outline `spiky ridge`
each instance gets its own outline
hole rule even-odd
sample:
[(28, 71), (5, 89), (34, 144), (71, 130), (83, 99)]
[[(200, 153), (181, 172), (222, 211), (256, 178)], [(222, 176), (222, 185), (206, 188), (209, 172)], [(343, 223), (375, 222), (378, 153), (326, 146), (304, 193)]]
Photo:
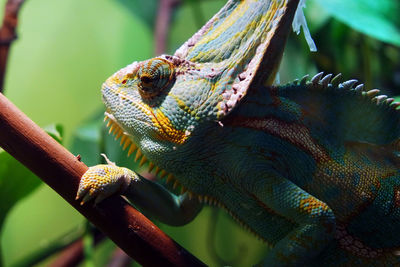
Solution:
[(325, 89), (334, 88), (352, 91), (363, 96), (370, 98), (372, 102), (378, 105), (382, 104), (392, 108), (396, 109), (400, 106), (400, 102), (395, 102), (393, 98), (389, 98), (385, 95), (378, 95), (381, 91), (378, 89), (372, 89), (368, 91), (364, 91), (364, 84), (359, 84), (355, 87), (353, 86), (357, 84), (358, 80), (354, 79), (349, 80), (342, 82), (342, 76), (340, 73), (332, 78), (333, 74), (322, 75), (325, 73), (321, 72), (315, 75), (309, 80), (309, 75), (305, 75), (302, 79), (293, 81), (285, 86), (296, 85), (300, 85), (307, 86), (314, 89)]
[(332, 78), (331, 74), (325, 75), (321, 72), (310, 79), (306, 76), (289, 84), (277, 87), (279, 96), (285, 98), (290, 99), (302, 106), (302, 114), (307, 114), (305, 118), (309, 121), (308, 127), (314, 128), (323, 120), (325, 129), (331, 129), (330, 132), (345, 141), (366, 142), (379, 145), (392, 145), (397, 148), (400, 141), (400, 113), (398, 109), (400, 102), (395, 102), (393, 98), (389, 98), (385, 95), (380, 95), (380, 90), (376, 89), (365, 91), (363, 84), (357, 84), (357, 80), (342, 81), (342, 78), (340, 74)]

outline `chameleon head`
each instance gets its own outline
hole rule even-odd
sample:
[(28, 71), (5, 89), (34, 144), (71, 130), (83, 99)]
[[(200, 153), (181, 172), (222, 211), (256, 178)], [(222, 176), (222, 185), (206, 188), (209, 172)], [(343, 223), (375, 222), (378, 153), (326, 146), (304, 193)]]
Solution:
[(156, 151), (159, 156), (160, 149), (164, 152), (170, 149), (174, 149), (185, 142), (203, 117), (207, 116), (213, 109), (212, 102), (207, 103), (207, 92), (212, 88), (212, 83), (204, 81), (210, 78), (204, 77), (204, 72), (199, 70), (194, 64), (173, 56), (162, 56), (141, 62), (135, 62), (120, 70), (108, 79), (103, 85), (102, 90), (103, 100), (107, 108), (106, 115), (113, 123), (114, 127), (116, 127), (135, 144), (141, 148), (146, 155)]
[(263, 85), (271, 84), (276, 74), (297, 5), (298, 0), (272, 0), (232, 1), (227, 3), (213, 18), (176, 51), (173, 56), (164, 55), (142, 62), (135, 62), (117, 72), (104, 83), (102, 91), (107, 110), (106, 115), (116, 129), (117, 135), (122, 136), (123, 140), (129, 140), (139, 147), (146, 156), (157, 164), (169, 162), (177, 150), (189, 151), (191, 144), (204, 143), (201, 132), (211, 124), (219, 122), (232, 111), (245, 96), (250, 89), (255, 90)]

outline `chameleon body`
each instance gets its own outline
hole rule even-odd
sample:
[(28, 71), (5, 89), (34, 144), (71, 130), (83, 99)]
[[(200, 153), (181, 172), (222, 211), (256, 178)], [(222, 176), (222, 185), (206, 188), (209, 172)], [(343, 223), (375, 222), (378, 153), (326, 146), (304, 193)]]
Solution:
[(363, 85), (355, 86), (355, 80), (341, 82), (339, 76), (317, 74), (310, 80), (306, 78), (281, 86), (271, 85), (275, 77), (298, 2), (294, 0), (281, 1), (257, 0), (238, 1), (232, 0), (172, 56), (165, 55), (142, 62), (135, 62), (117, 72), (104, 83), (102, 91), (108, 125), (130, 154), (137, 152), (135, 157), (142, 165), (149, 160), (149, 168), (182, 188), (182, 196), (174, 196), (162, 187), (143, 178), (131, 170), (112, 164), (92, 166), (82, 178), (77, 196), (84, 203), (93, 198), (98, 202), (115, 193), (124, 194), (136, 204), (165, 222), (176, 225), (183, 224), (195, 217), (202, 206), (198, 202), (215, 203), (226, 209), (242, 224), (264, 240), (271, 247), (263, 262), (266, 266), (314, 265), (400, 265), (397, 250), (400, 246), (400, 188), (399, 169), (400, 165), (398, 140), (400, 131), (398, 103), (384, 96), (377, 96), (379, 90), (363, 91)]

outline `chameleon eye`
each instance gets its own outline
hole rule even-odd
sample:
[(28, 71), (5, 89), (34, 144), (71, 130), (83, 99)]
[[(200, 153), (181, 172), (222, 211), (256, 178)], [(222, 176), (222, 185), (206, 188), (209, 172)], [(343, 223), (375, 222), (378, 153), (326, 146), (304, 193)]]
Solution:
[(138, 71), (139, 85), (139, 92), (143, 98), (151, 98), (157, 95), (164, 89), (169, 85), (170, 85), (174, 78), (174, 68), (172, 64), (166, 60), (159, 58), (155, 58), (147, 61), (140, 67)]

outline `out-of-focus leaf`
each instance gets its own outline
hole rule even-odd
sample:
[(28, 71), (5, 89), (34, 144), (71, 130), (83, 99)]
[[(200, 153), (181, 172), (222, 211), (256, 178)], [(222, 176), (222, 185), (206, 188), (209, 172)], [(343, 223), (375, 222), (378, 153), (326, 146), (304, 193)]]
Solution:
[(314, 0), (334, 17), (342, 22), (359, 31), (385, 42), (400, 46), (400, 21), (398, 17), (400, 13), (400, 2), (389, 0), (382, 0), (378, 1), (374, 0), (354, 0), (350, 1), (346, 0), (331, 0), (327, 1), (323, 0)]
[(94, 242), (94, 228), (88, 221), (86, 224), (86, 230), (84, 235), (83, 236), (83, 242), (84, 262), (84, 266), (88, 267), (92, 267), (96, 266), (94, 263), (94, 249), (95, 251)]
[(322, 10), (319, 4), (315, 1), (307, 1), (306, 4), (306, 8), (304, 9), (308, 27), (309, 27), (311, 33), (317, 32), (319, 30), (329, 21), (331, 17), (329, 13), (324, 10)]
[[(44, 242), (36, 247), (34, 252), (22, 258), (17, 262), (10, 266), (35, 266), (47, 258), (52, 255), (64, 249), (68, 246), (82, 237), (85, 232), (83, 225), (78, 225), (77, 227), (63, 234), (57, 238), (48, 242)], [(45, 263), (44, 266), (48, 266)]]
[(155, 17), (156, 17), (159, 0), (145, 0), (147, 1), (139, 0), (117, 0), (117, 2), (118, 2), (125, 6), (129, 10), (136, 16), (142, 19), (148, 26), (153, 27), (155, 22)]
[(72, 153), (76, 155), (80, 155), (82, 160), (86, 165), (90, 166), (95, 165), (100, 163), (101, 144), (102, 140), (101, 135), (101, 127), (103, 119), (102, 119), (104, 111), (99, 111), (93, 118), (86, 122), (84, 124), (77, 128), (73, 135), (73, 141), (72, 145), (70, 149)]
[(64, 131), (63, 126), (59, 124), (50, 124), (52, 125), (45, 126), (43, 129), (53, 138), (57, 141), (57, 142), (62, 143), (62, 138)]
[(5, 151), (0, 148), (0, 228), (2, 224), (7, 213), (15, 203), (21, 199), (26, 196), (40, 185), (41, 180), (37, 178), (34, 174)]

